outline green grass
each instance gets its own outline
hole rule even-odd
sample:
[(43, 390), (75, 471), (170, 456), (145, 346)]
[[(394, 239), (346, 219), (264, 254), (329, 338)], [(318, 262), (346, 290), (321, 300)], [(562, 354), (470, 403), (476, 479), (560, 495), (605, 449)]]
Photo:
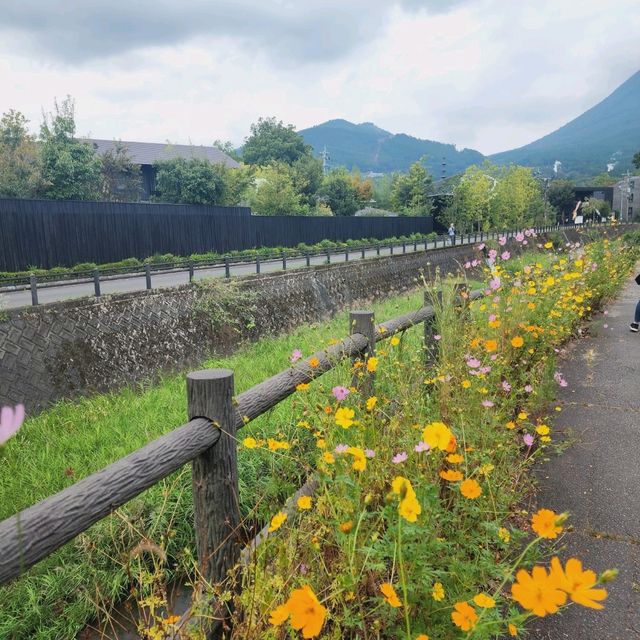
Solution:
[[(191, 487), (188, 466), (127, 504), (114, 515), (102, 521), (12, 583), (0, 589), (0, 637), (48, 639), (73, 637), (95, 614), (97, 603), (105, 607), (126, 595), (128, 587), (129, 550), (145, 538), (165, 545), (174, 571), (182, 572), (190, 557), (183, 549), (193, 547)], [(62, 402), (28, 421), (7, 447), (0, 472), (0, 520), (7, 517), (91, 474), (187, 421), (185, 375), (171, 375), (153, 387), (130, 389), (73, 402)], [(299, 347), (305, 356), (324, 347), (332, 339), (344, 337), (348, 332), (348, 315), (345, 311), (330, 321), (299, 328), (287, 335), (265, 339), (247, 346), (230, 357), (212, 359), (202, 366), (233, 368), (237, 394), (286, 368), (291, 351)], [(239, 457), (241, 508), (248, 520), (264, 521), (303, 480), (303, 469), (285, 455), (275, 456), (241, 449)], [(308, 432), (295, 426), (301, 417), (302, 403), (296, 394), (247, 426), (245, 431), (257, 437), (285, 437), (300, 441), (298, 451), (313, 447), (314, 440)], [(422, 304), (422, 290), (371, 305), (379, 322), (418, 308)], [(347, 383), (349, 375), (343, 365), (322, 377), (322, 386)]]

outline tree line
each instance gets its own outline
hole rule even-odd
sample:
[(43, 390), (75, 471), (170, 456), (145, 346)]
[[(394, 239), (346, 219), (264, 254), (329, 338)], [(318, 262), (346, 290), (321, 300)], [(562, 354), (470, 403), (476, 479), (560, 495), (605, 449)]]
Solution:
[[(574, 193), (570, 182), (558, 180), (545, 184), (530, 168), (518, 166), (473, 165), (461, 174), (435, 184), (422, 159), (412, 164), (407, 172), (398, 172), (373, 179), (362, 176), (359, 171), (339, 167), (325, 172), (322, 162), (293, 127), (273, 118), (261, 118), (252, 125), (239, 155), (230, 142), (215, 141), (213, 145), (240, 162), (239, 168), (232, 168), (203, 159), (183, 158), (157, 162), (154, 201), (183, 204), (248, 205), (259, 215), (286, 215), (351, 216), (364, 207), (371, 214), (393, 212), (400, 215), (423, 216), (432, 213), (436, 196), (440, 196), (437, 214), (443, 225), (453, 223), (459, 232), (500, 227), (513, 227), (553, 220), (573, 205)], [(44, 114), (38, 136), (29, 133), (27, 119), (20, 111), (10, 110), (0, 118), (0, 197), (122, 201), (138, 201), (142, 195), (140, 167), (132, 161), (126, 147), (120, 143), (103, 155), (77, 136), (73, 100), (68, 97), (59, 104), (56, 100), (52, 113)], [(640, 151), (633, 160), (640, 169)]]

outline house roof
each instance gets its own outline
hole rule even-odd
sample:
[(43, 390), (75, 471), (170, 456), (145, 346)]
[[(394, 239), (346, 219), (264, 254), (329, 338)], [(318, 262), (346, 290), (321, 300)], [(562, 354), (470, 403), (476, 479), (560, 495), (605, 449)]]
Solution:
[(114, 149), (117, 143), (121, 144), (127, 148), (130, 158), (134, 163), (142, 165), (151, 165), (158, 161), (169, 160), (180, 158), (190, 159), (195, 158), (208, 160), (213, 163), (221, 163), (230, 168), (237, 168), (240, 164), (215, 147), (161, 143), (135, 142), (98, 139), (85, 139), (87, 143), (92, 144), (95, 150), (102, 155), (108, 151)]

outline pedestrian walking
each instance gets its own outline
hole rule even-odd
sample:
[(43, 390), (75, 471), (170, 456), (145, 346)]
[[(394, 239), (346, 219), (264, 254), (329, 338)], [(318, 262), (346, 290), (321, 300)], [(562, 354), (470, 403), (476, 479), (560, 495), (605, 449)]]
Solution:
[[(633, 332), (638, 332), (640, 325), (640, 300), (636, 306), (635, 310), (634, 319), (630, 324), (630, 330)], [(640, 274), (638, 274), (635, 279), (636, 283), (640, 286)]]
[(455, 237), (456, 233), (455, 228), (453, 223), (451, 223), (449, 228), (448, 230), (448, 234), (450, 238), (451, 243), (452, 247), (455, 243)]

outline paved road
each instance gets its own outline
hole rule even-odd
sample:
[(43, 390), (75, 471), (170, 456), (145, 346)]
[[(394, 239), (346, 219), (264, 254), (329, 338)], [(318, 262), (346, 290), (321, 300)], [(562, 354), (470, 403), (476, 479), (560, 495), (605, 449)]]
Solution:
[(640, 397), (638, 390), (638, 372), (640, 361), (640, 334), (630, 333), (628, 326), (640, 294), (640, 288), (630, 279), (619, 300), (610, 306), (607, 314), (593, 321), (593, 335), (575, 343), (568, 358), (560, 367), (570, 385), (559, 395), (563, 408), (556, 422), (569, 449), (538, 468), (541, 491), (538, 501), (539, 506), (572, 513), (569, 522), (576, 529), (564, 538), (566, 549), (560, 553), (563, 560), (573, 555), (598, 572), (608, 568), (619, 568), (619, 578), (609, 585), (609, 597), (602, 612), (572, 605), (562, 616), (542, 620), (530, 637), (536, 640), (630, 640), (640, 638)]
[[(68, 283), (47, 287), (38, 287), (38, 300), (40, 304), (95, 295), (93, 281), (75, 284)], [(128, 277), (101, 281), (101, 294), (123, 293), (146, 290), (146, 280), (144, 274)], [(188, 283), (188, 270), (152, 274), (152, 288), (166, 288)], [(31, 305), (31, 290), (23, 290), (0, 293), (0, 308), (12, 309)], [(224, 266), (197, 269), (194, 274), (194, 280), (213, 277), (224, 277), (225, 273)], [(254, 262), (231, 265), (231, 276), (256, 274), (256, 266)], [(281, 271), (283, 266), (281, 258), (260, 263), (261, 273)], [(306, 258), (289, 258), (287, 262), (287, 269), (306, 268)], [(326, 264), (326, 256), (313, 256), (310, 261), (312, 266)], [(361, 250), (349, 251), (349, 261), (362, 260)], [(331, 263), (346, 261), (345, 252), (331, 255)], [(365, 252), (366, 259), (377, 257), (376, 249), (370, 249)], [(390, 256), (391, 248), (381, 248), (380, 256)], [(406, 243), (406, 253), (414, 252), (414, 243)], [(394, 256), (402, 252), (402, 245), (396, 245), (394, 249)], [(418, 243), (418, 251), (424, 251), (424, 243)], [(434, 249), (434, 242), (428, 242), (428, 249)], [(442, 239), (438, 239), (438, 247), (442, 246)]]

